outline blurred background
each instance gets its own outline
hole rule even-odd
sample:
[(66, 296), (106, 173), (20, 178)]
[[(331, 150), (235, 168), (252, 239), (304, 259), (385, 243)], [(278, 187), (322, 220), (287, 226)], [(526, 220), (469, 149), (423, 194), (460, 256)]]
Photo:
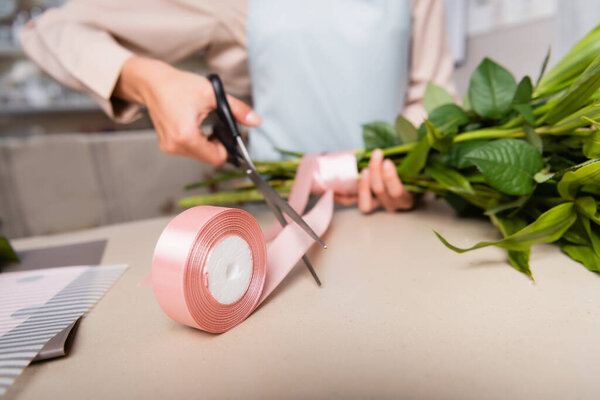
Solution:
[[(183, 195), (183, 185), (209, 176), (211, 168), (189, 159), (161, 154), (148, 116), (128, 125), (119, 125), (108, 119), (90, 98), (67, 89), (42, 72), (24, 54), (18, 44), (18, 33), (27, 22), (49, 8), (62, 5), (65, 0), (0, 0), (0, 234), (13, 238), (53, 233), (170, 214), (177, 212), (177, 199)], [(553, 48), (550, 66), (565, 54), (572, 45), (600, 22), (600, 0), (438, 0), (445, 2), (448, 25), (448, 36), (456, 68), (455, 81), (460, 96), (466, 92), (471, 74), (484, 57), (489, 56), (510, 70), (518, 80), (524, 75), (529, 75), (535, 80), (548, 49)], [(203, 74), (207, 71), (201, 53), (182, 61), (178, 67)]]

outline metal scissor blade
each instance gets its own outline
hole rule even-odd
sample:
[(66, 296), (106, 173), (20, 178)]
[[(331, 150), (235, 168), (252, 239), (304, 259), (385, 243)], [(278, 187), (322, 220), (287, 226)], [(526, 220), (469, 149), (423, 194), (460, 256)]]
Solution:
[(321, 239), (304, 220), (266, 181), (265, 182), (256, 171), (248, 166), (246, 169), (246, 173), (250, 179), (254, 182), (265, 198), (269, 198), (270, 201), (278, 207), (303, 229), (306, 232), (326, 250), (327, 246)]
[[(273, 213), (279, 222), (282, 227), (285, 227), (288, 223), (280, 209), (267, 197), (265, 197), (266, 203)], [(306, 254), (301, 257), (303, 261), (319, 287), (321, 286), (321, 282), (311, 262)]]

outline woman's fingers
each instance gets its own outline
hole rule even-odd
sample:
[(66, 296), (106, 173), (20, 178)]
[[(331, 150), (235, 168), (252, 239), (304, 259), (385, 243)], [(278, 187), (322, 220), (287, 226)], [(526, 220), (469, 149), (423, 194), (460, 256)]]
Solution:
[(364, 213), (369, 213), (375, 210), (380, 205), (378, 200), (373, 197), (371, 190), (371, 180), (370, 173), (369, 169), (365, 168), (362, 172), (359, 182), (358, 199), (359, 210)]
[(227, 159), (227, 152), (224, 146), (218, 140), (211, 140), (204, 136), (201, 130), (199, 132), (193, 139), (188, 142), (188, 146), (187, 148), (191, 155), (193, 157), (211, 164), (215, 166), (219, 166), (225, 163)]
[(392, 212), (396, 210), (394, 201), (390, 196), (387, 191), (386, 185), (384, 181), (383, 160), (384, 155), (380, 149), (376, 149), (372, 155), (369, 164), (369, 168), (371, 183), (371, 190), (379, 201), (388, 212)]
[(169, 130), (161, 124), (155, 124), (158, 134), (160, 143), (160, 147), (163, 152), (194, 158), (203, 162), (209, 163), (215, 166), (219, 166), (225, 162), (227, 158), (227, 151), (221, 143), (215, 140), (209, 140), (203, 133), (201, 129), (197, 127), (193, 119), (184, 124), (183, 122), (175, 129)]
[(399, 178), (396, 172), (395, 166), (391, 160), (387, 159), (383, 161), (382, 175), (385, 187), (388, 194), (392, 199), (398, 199), (402, 194), (403, 188)]
[(390, 159), (385, 159), (382, 151), (378, 149), (373, 152), (368, 166), (370, 167), (363, 169), (359, 183), (358, 200), (360, 210), (364, 213), (369, 213), (382, 206), (389, 212), (393, 212), (402, 209), (408, 209), (412, 207), (414, 202), (412, 194), (406, 190), (397, 174), (394, 163)]
[(393, 202), (394, 207), (394, 211), (400, 209), (408, 209), (412, 207), (414, 200), (412, 194), (406, 190), (397, 174), (396, 169), (392, 161), (387, 158), (383, 163), (383, 178), (386, 188), (387, 193)]

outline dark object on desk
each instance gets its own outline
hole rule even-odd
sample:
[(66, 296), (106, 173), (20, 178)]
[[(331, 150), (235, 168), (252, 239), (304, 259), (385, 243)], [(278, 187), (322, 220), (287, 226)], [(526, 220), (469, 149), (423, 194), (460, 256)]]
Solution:
[(17, 252), (21, 262), (7, 265), (3, 268), (3, 272), (13, 272), (47, 268), (82, 265), (100, 265), (107, 242), (106, 240), (93, 241), (49, 247), (29, 249)]

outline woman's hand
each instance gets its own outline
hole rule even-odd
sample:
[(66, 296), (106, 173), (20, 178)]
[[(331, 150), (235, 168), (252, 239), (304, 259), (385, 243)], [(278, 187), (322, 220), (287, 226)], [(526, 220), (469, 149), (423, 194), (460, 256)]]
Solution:
[(363, 169), (360, 178), (358, 196), (336, 196), (336, 201), (345, 205), (355, 204), (358, 200), (358, 207), (364, 213), (369, 213), (381, 207), (390, 212), (394, 212), (398, 210), (406, 210), (412, 208), (414, 204), (414, 198), (412, 194), (405, 189), (397, 174), (396, 169), (392, 161), (384, 158), (383, 152), (377, 148), (372, 154), (368, 168)]
[[(216, 106), (214, 93), (211, 83), (203, 76), (181, 71), (161, 61), (135, 56), (125, 62), (114, 92), (116, 97), (146, 105), (158, 136), (160, 148), (163, 152), (191, 157), (216, 166), (225, 163), (228, 153), (220, 142), (206, 138), (200, 128), (201, 123)], [(248, 126), (257, 126), (260, 122), (260, 117), (246, 104), (235, 98), (227, 96), (233, 114), (237, 121)]]

